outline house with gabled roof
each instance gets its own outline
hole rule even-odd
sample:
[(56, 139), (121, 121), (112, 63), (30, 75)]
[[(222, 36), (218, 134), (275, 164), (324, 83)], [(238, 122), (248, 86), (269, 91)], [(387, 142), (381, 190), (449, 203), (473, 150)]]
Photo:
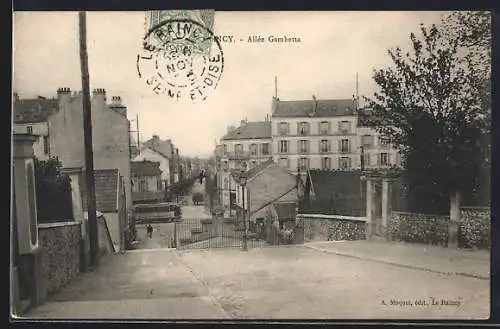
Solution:
[(241, 170), (243, 167), (251, 169), (267, 161), (272, 158), (271, 135), (271, 122), (267, 115), (264, 121), (260, 121), (250, 122), (246, 120), (241, 120), (239, 127), (229, 126), (226, 133), (221, 139), (216, 158), (216, 166), (218, 182), (219, 196), (221, 202), (227, 213), (230, 212), (230, 195), (236, 187), (232, 184), (231, 175), (231, 170)]
[(163, 199), (164, 193), (161, 177), (162, 172), (159, 167), (161, 163), (144, 160), (140, 161), (131, 161), (132, 193), (133, 203), (142, 203), (157, 202)]
[[(126, 201), (125, 188), (125, 183), (124, 178), (118, 169), (96, 169), (94, 172), (96, 203), (96, 210), (102, 214), (105, 219), (114, 248), (114, 252), (125, 248), (125, 235), (129, 224), (127, 214), (127, 210), (124, 206)], [(82, 208), (85, 213), (87, 210), (87, 199), (86, 184), (83, 172), (79, 179), (80, 193), (82, 200)]]
[(153, 135), (152, 138), (142, 144), (138, 155), (132, 161), (141, 161), (146, 160), (159, 163), (159, 167), (162, 172), (161, 177), (164, 184), (164, 188), (179, 181), (178, 172), (178, 164), (179, 152), (170, 139), (165, 140), (161, 140), (158, 135)]
[[(247, 178), (246, 187), (244, 188), (239, 184), (241, 172), (234, 171), (232, 174), (233, 181), (236, 186), (235, 205), (238, 210), (238, 216), (241, 221), (242, 217), (242, 210), (246, 208), (247, 220), (252, 223), (263, 220), (270, 208), (275, 208), (277, 204), (292, 204), (297, 205), (298, 199), (299, 180), (295, 174), (280, 166), (271, 159), (266, 161), (244, 173)], [(243, 203), (243, 194), (245, 194), (245, 200)], [(291, 219), (294, 214), (289, 214)], [(291, 207), (287, 206), (284, 208), (288, 209)], [(287, 216), (280, 212), (280, 215)]]

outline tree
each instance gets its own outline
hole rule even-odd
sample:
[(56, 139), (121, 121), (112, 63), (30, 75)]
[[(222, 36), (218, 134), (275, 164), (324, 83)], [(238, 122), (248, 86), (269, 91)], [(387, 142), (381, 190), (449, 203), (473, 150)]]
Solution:
[(477, 172), (479, 158), (484, 154), (480, 139), (487, 126), (483, 115), (482, 92), (477, 83), (479, 73), (470, 57), (460, 58), (458, 40), (446, 39), (434, 24), (429, 28), (421, 25), (421, 37), (410, 34), (412, 49), (404, 54), (400, 47), (388, 51), (393, 63), (392, 68), (375, 70), (373, 77), (380, 90), (371, 98), (365, 98), (367, 103), (361, 115), (371, 125), (401, 151), (410, 187), (422, 185), (432, 186), (445, 195), (468, 188), (472, 179), (471, 174)]

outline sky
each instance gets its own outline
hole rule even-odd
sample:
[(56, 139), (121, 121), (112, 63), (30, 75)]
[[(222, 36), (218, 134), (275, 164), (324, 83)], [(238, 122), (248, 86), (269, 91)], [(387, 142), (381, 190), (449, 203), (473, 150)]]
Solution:
[[(266, 115), (271, 113), (271, 103), (274, 92), (274, 77), (277, 77), (278, 97), (283, 100), (320, 99), (351, 98), (356, 90), (356, 73), (358, 73), (359, 96), (371, 96), (376, 89), (372, 76), (374, 69), (384, 68), (392, 64), (386, 50), (399, 46), (404, 49), (410, 46), (410, 32), (419, 32), (419, 24), (438, 23), (444, 12), (219, 12), (215, 13), (214, 35), (234, 35), (235, 43), (221, 43), (224, 59), (224, 71), (215, 91), (203, 102), (193, 103), (186, 99), (176, 100), (156, 95), (137, 74), (136, 63), (145, 31), (145, 12), (87, 12), (87, 37), (89, 61), (90, 88), (105, 88), (109, 100), (113, 96), (121, 96), (133, 128), (138, 114), (141, 142), (157, 134), (163, 139), (172, 139), (182, 155), (208, 157), (213, 153), (216, 143), (225, 133), (228, 125), (238, 125), (240, 120), (263, 121)], [(68, 87), (74, 90), (81, 90), (81, 80), (78, 33), (78, 12), (16, 12), (14, 16), (13, 89), (22, 98), (41, 96), (54, 97), (59, 87)], [(300, 38), (300, 43), (267, 43), (268, 36)], [(260, 36), (267, 40), (263, 43), (247, 43), (248, 36)]]

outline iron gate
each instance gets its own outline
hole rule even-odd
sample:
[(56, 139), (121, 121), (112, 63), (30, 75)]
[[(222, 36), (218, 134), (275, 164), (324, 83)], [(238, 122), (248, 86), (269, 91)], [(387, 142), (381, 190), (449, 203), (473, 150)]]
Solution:
[[(224, 218), (217, 216), (203, 219), (197, 218), (184, 218), (180, 221), (175, 223), (174, 239), (176, 242), (177, 249), (198, 249), (221, 248), (242, 248), (244, 242), (245, 230), (242, 222), (238, 222), (234, 219), (230, 218)], [(247, 244), (248, 248), (258, 248), (267, 245), (264, 239), (263, 232), (257, 231), (247, 230)]]

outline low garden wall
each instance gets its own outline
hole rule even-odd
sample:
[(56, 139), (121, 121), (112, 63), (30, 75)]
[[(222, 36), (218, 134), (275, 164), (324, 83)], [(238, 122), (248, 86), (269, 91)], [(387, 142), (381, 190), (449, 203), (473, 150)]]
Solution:
[(43, 276), (41, 281), (42, 285), (42, 290), (45, 295), (49, 295), (57, 291), (73, 278), (79, 274), (80, 270), (80, 252), (81, 224), (78, 222), (61, 222), (57, 223), (46, 223), (38, 225), (40, 255), (41, 271)]
[[(442, 215), (431, 215), (414, 213), (398, 212), (392, 212), (392, 218), (388, 226), (388, 230), (389, 238), (394, 241), (401, 241), (413, 243), (420, 243), (448, 246), (448, 229), (450, 217)], [(467, 248), (490, 249), (491, 220), (491, 211), (489, 207), (462, 207), (460, 210), (460, 223), (458, 233), (458, 246), (462, 248)]]
[(459, 246), (469, 248), (488, 249), (490, 248), (491, 226), (491, 209), (488, 207), (464, 207), (460, 209), (460, 214), (461, 220), (459, 228), (458, 237)]
[(299, 221), (302, 221), (304, 229), (304, 241), (329, 241), (352, 240), (365, 240), (366, 221), (366, 217), (357, 217), (334, 215), (312, 214), (299, 214), (297, 217)]
[(420, 214), (416, 213), (398, 212), (392, 212), (392, 220), (389, 221), (387, 230), (389, 237), (392, 241), (402, 241), (412, 243), (420, 243), (447, 246), (448, 242), (448, 226), (449, 216)]

